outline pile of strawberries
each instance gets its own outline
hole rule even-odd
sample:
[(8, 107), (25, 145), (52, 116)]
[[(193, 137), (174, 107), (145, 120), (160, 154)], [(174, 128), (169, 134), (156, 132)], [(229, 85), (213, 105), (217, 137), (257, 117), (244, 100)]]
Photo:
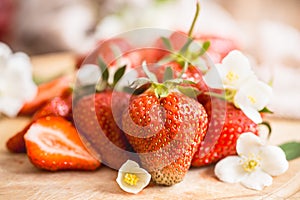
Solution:
[[(83, 63), (98, 63), (99, 57), (102, 74), (101, 84), (92, 85), (96, 92), (80, 93), (80, 89), (72, 91), (73, 78), (68, 75), (40, 85), (36, 98), (24, 106), (18, 115), (32, 115), (32, 120), (25, 128), (7, 141), (7, 147), (12, 153), (26, 152), (32, 164), (39, 168), (52, 171), (61, 170), (96, 170), (102, 163), (112, 168), (118, 169), (128, 159), (140, 162), (142, 166), (150, 172), (155, 183), (165, 185), (172, 185), (181, 181), (191, 166), (196, 167), (209, 165), (229, 155), (235, 154), (236, 141), (240, 134), (250, 131), (257, 134), (257, 125), (245, 116), (243, 112), (232, 104), (216, 97), (209, 96), (210, 89), (202, 79), (204, 73), (190, 62), (183, 60), (184, 55), (188, 37), (185, 33), (175, 32), (168, 38), (158, 38), (154, 45), (156, 48), (135, 49), (125, 39), (119, 38), (105, 41), (94, 54), (87, 58)], [(202, 45), (204, 49), (212, 59), (214, 63), (218, 63), (232, 50), (237, 48), (236, 44), (231, 40), (214, 36), (200, 36), (192, 39)], [(116, 83), (127, 70), (136, 70), (141, 78), (134, 82), (131, 92), (113, 90)], [(127, 60), (126, 66), (117, 66), (119, 62), (115, 61), (114, 50), (116, 46), (122, 54), (121, 59)], [(116, 71), (113, 84), (108, 82), (108, 73)], [(172, 55), (166, 49), (171, 47), (176, 56)], [(82, 64), (82, 59), (78, 59), (78, 69)], [(204, 55), (202, 51), (198, 56)]]

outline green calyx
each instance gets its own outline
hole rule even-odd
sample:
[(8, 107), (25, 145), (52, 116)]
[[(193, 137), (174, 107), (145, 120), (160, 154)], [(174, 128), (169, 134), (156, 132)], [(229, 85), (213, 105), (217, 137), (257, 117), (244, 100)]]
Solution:
[[(181, 78), (181, 76), (179, 78), (173, 79), (173, 71), (171, 67), (167, 67), (164, 73), (164, 78), (163, 83), (159, 83), (157, 78), (155, 74), (149, 71), (148, 67), (146, 63), (147, 62), (143, 62), (142, 67), (144, 71), (148, 78), (144, 78), (144, 77), (138, 79), (132, 83), (131, 87), (135, 88), (137, 90), (141, 89), (139, 88), (144, 88), (145, 90), (150, 90), (154, 92), (157, 98), (160, 98), (167, 97), (170, 92), (175, 91), (185, 94), (187, 96), (191, 97), (195, 97), (201, 92), (195, 88), (191, 86), (188, 85), (192, 84), (196, 84), (194, 82), (187, 80)], [(182, 70), (184, 70), (188, 67), (184, 67), (184, 69)], [(182, 75), (183, 73), (180, 74)], [(186, 84), (184, 85), (181, 84)], [(147, 85), (146, 89), (145, 88)]]
[(109, 88), (113, 89), (118, 82), (123, 76), (125, 72), (126, 68), (126, 65), (123, 66), (119, 68), (118, 69), (115, 73), (113, 77), (113, 82), (111, 83), (107, 82), (109, 81), (109, 71), (107, 66), (100, 56), (98, 59), (98, 64), (101, 71), (102, 75), (101, 74), (102, 81), (96, 84), (95, 87), (96, 91), (99, 92)]

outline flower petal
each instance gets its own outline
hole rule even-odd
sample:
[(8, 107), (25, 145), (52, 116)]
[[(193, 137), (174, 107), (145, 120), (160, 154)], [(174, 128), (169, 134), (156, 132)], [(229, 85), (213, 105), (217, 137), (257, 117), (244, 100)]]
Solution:
[(266, 173), (260, 170), (257, 170), (253, 172), (248, 174), (241, 182), (242, 184), (248, 188), (257, 190), (261, 190), (266, 186), (270, 186), (272, 183), (272, 177)]
[(260, 150), (260, 148), (262, 145), (260, 138), (253, 133), (249, 132), (247, 132), (240, 135), (237, 141), (236, 148), (238, 155), (243, 156), (248, 156), (252, 154), (257, 155)]
[(262, 161), (261, 162), (261, 168), (267, 173), (273, 176), (276, 176), (281, 174), (287, 171), (289, 165), (287, 160), (285, 154), (282, 149), (276, 146), (264, 146), (266, 147), (262, 147), (261, 150), (260, 156)]
[(222, 181), (230, 183), (234, 183), (239, 182), (243, 179), (246, 174), (241, 165), (241, 158), (237, 156), (228, 156), (217, 163), (214, 170), (216, 176)]
[(5, 96), (1, 97), (0, 95), (0, 113), (3, 113), (9, 117), (16, 117), (18, 113), (22, 107), (24, 103), (22, 100), (8, 97)]
[(247, 101), (247, 103), (245, 102), (242, 104), (247, 105), (248, 105), (252, 107), (258, 111), (263, 109), (269, 102), (271, 98), (272, 94), (272, 89), (270, 86), (263, 82), (258, 80), (257, 78), (253, 76), (243, 83), (240, 88), (237, 95), (240, 97), (235, 97), (240, 99), (241, 97), (239, 96), (243, 96), (243, 101)]
[(0, 42), (0, 71), (1, 73), (2, 69), (6, 67), (6, 62), (7, 58), (11, 55), (12, 52), (10, 48), (4, 43)]
[(257, 110), (250, 106), (239, 105), (241, 110), (242, 110), (245, 115), (255, 123), (257, 124), (262, 123), (262, 118), (260, 114)]
[(237, 89), (240, 87), (242, 82), (243, 82), (249, 77), (254, 75), (254, 73), (251, 68), (248, 58), (239, 51), (237, 50), (232, 50), (222, 61), (222, 65), (220, 69), (219, 67), (220, 74), (223, 81), (225, 87), (230, 86), (232, 86)]
[[(129, 160), (123, 164), (119, 170), (117, 179), (116, 180), (121, 189), (122, 189), (127, 192), (136, 194), (142, 190), (142, 189), (148, 185), (151, 179), (151, 176), (146, 170), (139, 167), (138, 163), (135, 162), (131, 160)], [(136, 185), (131, 185), (125, 182), (125, 177), (127, 173), (129, 173), (134, 175), (138, 178), (138, 182), (137, 180)]]

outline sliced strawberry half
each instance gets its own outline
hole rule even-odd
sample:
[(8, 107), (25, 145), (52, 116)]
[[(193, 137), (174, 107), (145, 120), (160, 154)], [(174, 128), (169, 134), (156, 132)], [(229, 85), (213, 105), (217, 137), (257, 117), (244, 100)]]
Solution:
[(37, 167), (43, 169), (52, 171), (63, 170), (95, 170), (100, 166), (100, 162), (91, 155), (87, 150), (81, 140), (74, 126), (68, 121), (61, 117), (55, 116), (46, 116), (48, 117), (41, 118), (35, 121), (30, 127), (24, 136), (27, 152), (27, 154), (31, 162)]
[(25, 153), (26, 151), (25, 143), (24, 138), (24, 136), (27, 131), (30, 127), (32, 123), (30, 122), (29, 124), (25, 126), (22, 130), (18, 132), (13, 136), (6, 142), (6, 146), (9, 151), (13, 153)]

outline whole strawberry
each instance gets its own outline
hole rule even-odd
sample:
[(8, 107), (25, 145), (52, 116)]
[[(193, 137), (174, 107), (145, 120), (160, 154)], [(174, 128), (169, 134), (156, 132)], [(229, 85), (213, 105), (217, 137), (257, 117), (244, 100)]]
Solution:
[(236, 142), (238, 138), (242, 133), (247, 132), (252, 132), (258, 135), (258, 129), (257, 124), (248, 118), (241, 110), (236, 108), (233, 104), (217, 98), (213, 98), (204, 105), (208, 115), (209, 121), (207, 132), (204, 139), (201, 143), (197, 152), (196, 152), (192, 161), (192, 166), (198, 167), (208, 165), (214, 163), (227, 156), (236, 154)]
[(130, 99), (128, 110), (123, 113), (123, 118), (122, 122), (124, 131), (130, 143), (139, 156), (143, 166), (151, 173), (153, 181), (158, 184), (167, 185), (172, 185), (182, 181), (190, 166), (192, 158), (204, 136), (207, 126), (207, 115), (202, 105), (195, 100), (181, 93), (176, 89), (176, 85), (181, 81), (177, 80), (167, 80), (163, 83), (158, 83), (154, 74), (148, 71), (144, 65), (144, 69), (150, 80), (151, 86), (141, 94), (134, 96)]
[[(122, 92), (113, 91), (113, 87), (116, 83), (110, 84), (108, 82), (108, 73), (107, 68), (101, 70), (105, 72), (102, 75), (102, 82), (100, 84), (103, 89), (101, 91), (97, 91), (93, 93), (82, 96), (80, 95), (78, 100), (75, 96), (75, 103), (73, 103), (73, 119), (77, 129), (85, 142), (101, 161), (103, 163), (112, 168), (117, 169), (126, 161), (130, 158), (128, 154), (132, 149), (127, 140), (121, 128), (121, 123), (122, 113), (128, 102), (130, 95), (126, 93)], [(125, 71), (125, 67), (121, 67), (116, 73), (120, 79)], [(99, 84), (98, 86), (94, 86), (94, 88), (99, 88)], [(118, 81), (116, 77), (115, 82)]]

